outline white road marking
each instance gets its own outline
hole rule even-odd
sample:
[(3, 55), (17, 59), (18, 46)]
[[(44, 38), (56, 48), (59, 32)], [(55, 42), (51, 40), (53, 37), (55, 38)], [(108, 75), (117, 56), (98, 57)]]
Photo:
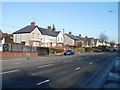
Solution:
[(37, 68), (41, 68), (51, 66), (55, 64), (49, 64), (47, 65), (40, 66)]
[(63, 62), (65, 63), (69, 62), (67, 61)]
[(94, 63), (92, 62), (88, 63), (90, 64)]
[(15, 72), (20, 71), (18, 70), (11, 70), (13, 71), (9, 71), (0, 73), (1, 74), (5, 74)]
[[(91, 78), (87, 79), (89, 80), (85, 82), (81, 87), (84, 87), (95, 75), (106, 65), (109, 61), (113, 59), (113, 57), (112, 57), (106, 61), (103, 66), (96, 71)], [(116, 57), (114, 61), (115, 62), (116, 61)]]
[(36, 84), (39, 85), (49, 82), (50, 80), (49, 79), (44, 81), (43, 81), (39, 83)]
[(74, 61), (72, 60), (68, 61), (70, 62)]
[(19, 63), (13, 63), (16, 64), (21, 64)]
[(80, 67), (79, 67), (75, 69), (76, 71), (80, 69)]

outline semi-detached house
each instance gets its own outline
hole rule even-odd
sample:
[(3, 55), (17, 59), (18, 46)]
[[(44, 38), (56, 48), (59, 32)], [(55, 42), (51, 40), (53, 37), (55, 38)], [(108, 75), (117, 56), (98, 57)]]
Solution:
[[(32, 22), (31, 25), (29, 25), (13, 33), (13, 41), (16, 43), (22, 43), (29, 46), (36, 46), (40, 47), (38, 46), (43, 47), (56, 47), (54, 46), (59, 45), (59, 42), (57, 44), (57, 36), (60, 34), (56, 34), (53, 30), (52, 32), (51, 26), (48, 26), (48, 29), (39, 27), (36, 25), (35, 26), (35, 22)], [(63, 46), (63, 42), (64, 38), (62, 38), (62, 41), (60, 43), (62, 43)], [(58, 37), (63, 37), (63, 35), (62, 35)]]

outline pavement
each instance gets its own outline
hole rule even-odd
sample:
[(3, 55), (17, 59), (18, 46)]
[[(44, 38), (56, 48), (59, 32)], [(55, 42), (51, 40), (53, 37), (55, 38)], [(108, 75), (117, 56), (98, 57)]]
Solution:
[[(0, 73), (2, 76), (2, 87), (5, 88), (87, 88), (100, 88), (103, 84), (104, 80), (102, 80), (110, 70), (112, 66), (115, 62), (117, 55), (117, 53), (115, 52), (104, 52), (100, 53), (86, 53), (78, 55), (64, 56), (59, 56), (41, 57), (33, 57), (29, 59), (23, 60), (11, 60), (7, 59), (2, 61), (2, 73)], [(95, 83), (90, 83), (93, 81)], [(99, 81), (98, 85), (96, 82), (98, 82)]]

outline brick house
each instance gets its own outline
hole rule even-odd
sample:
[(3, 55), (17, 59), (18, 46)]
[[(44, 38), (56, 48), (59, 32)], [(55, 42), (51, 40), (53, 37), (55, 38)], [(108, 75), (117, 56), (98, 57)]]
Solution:
[(22, 43), (29, 46), (35, 46), (50, 47), (55, 47), (56, 45), (57, 34), (53, 31), (51, 30), (51, 26), (48, 26), (47, 30), (46, 28), (37, 27), (39, 26), (35, 25), (35, 22), (32, 22), (31, 25), (29, 25), (13, 33), (13, 41), (16, 43)]
[(5, 36), (1, 30), (0, 31), (0, 52), (4, 51), (3, 50), (3, 44), (5, 44)]
[(72, 35), (72, 32), (69, 32), (69, 34), (64, 34), (64, 45), (75, 46), (77, 46), (79, 41), (79, 38), (74, 35)]

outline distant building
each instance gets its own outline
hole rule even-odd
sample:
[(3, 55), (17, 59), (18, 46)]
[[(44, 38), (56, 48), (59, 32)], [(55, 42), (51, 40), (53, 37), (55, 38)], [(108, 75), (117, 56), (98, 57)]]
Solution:
[(3, 50), (3, 44), (5, 44), (5, 37), (2, 31), (0, 29), (0, 52), (4, 51)]
[(72, 35), (72, 32), (69, 32), (69, 34), (64, 34), (64, 41), (65, 39), (64, 44), (66, 45), (73, 46), (77, 46), (79, 41), (79, 38), (74, 35)]

